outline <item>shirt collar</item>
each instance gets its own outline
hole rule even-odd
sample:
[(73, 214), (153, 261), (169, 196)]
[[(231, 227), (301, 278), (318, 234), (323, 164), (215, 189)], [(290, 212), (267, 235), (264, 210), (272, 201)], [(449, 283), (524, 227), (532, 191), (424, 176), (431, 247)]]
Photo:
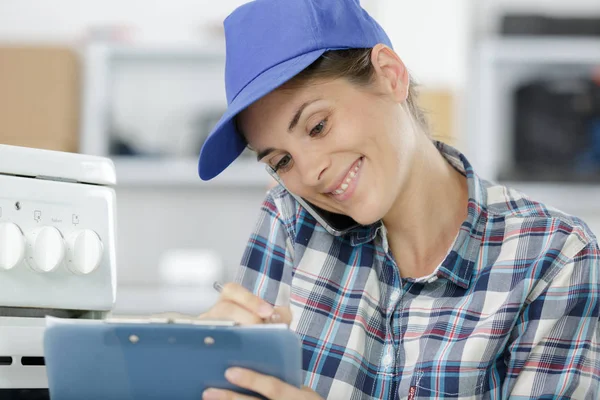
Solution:
[(375, 223), (367, 226), (358, 227), (349, 232), (350, 242), (352, 246), (358, 246), (373, 241), (376, 237), (378, 233), (379, 229), (382, 225), (383, 222), (379, 221)]
[[(486, 221), (485, 205), (487, 200), (487, 194), (480, 179), (465, 156), (452, 146), (438, 141), (433, 141), (438, 150), (453, 167), (467, 178), (469, 200), (468, 205), (468, 215), (462, 225), (459, 233), (449, 254), (436, 271), (438, 275), (444, 277), (459, 286), (465, 289), (469, 287), (474, 265), (477, 259), (482, 238), (483, 226)], [(385, 230), (381, 229), (383, 223), (379, 221), (371, 225), (359, 227), (348, 233), (351, 245), (358, 246), (373, 241), (379, 233), (385, 234)]]
[(474, 267), (480, 250), (484, 227), (487, 220), (486, 206), (487, 202), (487, 193), (482, 182), (465, 156), (452, 146), (439, 142), (435, 142), (437, 148), (450, 164), (467, 178), (468, 194), (468, 210), (467, 217), (462, 225), (452, 249), (438, 269), (438, 275), (445, 277), (460, 287), (467, 289), (469, 286)]

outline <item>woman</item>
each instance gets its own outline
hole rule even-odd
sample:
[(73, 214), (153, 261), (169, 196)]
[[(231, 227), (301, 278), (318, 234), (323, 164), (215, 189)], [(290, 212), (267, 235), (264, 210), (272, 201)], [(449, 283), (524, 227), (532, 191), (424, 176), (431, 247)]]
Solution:
[[(455, 398), (598, 398), (600, 377), (599, 296), (600, 252), (596, 238), (582, 221), (536, 202), (515, 191), (480, 179), (464, 156), (455, 149), (430, 139), (424, 117), (417, 107), (409, 73), (379, 25), (353, 0), (258, 0), (240, 7), (226, 19), (227, 58), (226, 81), (229, 108), (203, 147), (199, 165), (200, 176), (206, 180), (216, 176), (249, 145), (283, 183), (268, 193), (242, 262), (237, 283), (226, 284), (219, 302), (203, 316), (207, 318), (232, 318), (243, 324), (261, 323), (279, 315), (302, 339), (306, 389), (301, 390), (248, 370), (232, 369), (226, 376), (232, 383), (255, 391), (270, 399)], [(326, 211), (349, 216), (361, 225), (340, 236), (331, 235), (291, 194)], [(209, 388), (204, 394), (204, 399), (232, 399), (234, 394)]]

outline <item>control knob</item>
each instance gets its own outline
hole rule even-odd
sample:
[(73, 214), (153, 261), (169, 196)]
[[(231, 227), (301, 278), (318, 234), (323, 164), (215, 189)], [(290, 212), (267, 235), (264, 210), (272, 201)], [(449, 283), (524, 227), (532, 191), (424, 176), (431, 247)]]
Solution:
[(93, 231), (88, 229), (83, 229), (75, 232), (67, 236), (67, 266), (70, 271), (76, 274), (86, 275), (96, 270), (102, 260), (103, 250), (103, 243), (97, 234)]
[(16, 224), (9, 222), (2, 222), (0, 225), (0, 270), (10, 270), (19, 264), (23, 259), (25, 251), (25, 239), (20, 229)]
[(50, 226), (45, 226), (32, 230), (27, 236), (27, 255), (26, 260), (30, 267), (37, 272), (46, 273), (55, 270), (63, 261), (65, 254), (65, 245), (63, 237), (59, 230)]

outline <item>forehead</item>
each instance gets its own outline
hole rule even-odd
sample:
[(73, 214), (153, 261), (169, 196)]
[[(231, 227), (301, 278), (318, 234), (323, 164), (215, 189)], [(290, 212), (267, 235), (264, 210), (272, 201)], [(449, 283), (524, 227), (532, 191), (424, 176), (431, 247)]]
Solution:
[(285, 130), (299, 107), (306, 102), (318, 99), (334, 102), (341, 98), (349, 83), (342, 79), (323, 81), (316, 81), (301, 85), (283, 86), (271, 92), (255, 102), (240, 113), (237, 118), (238, 125), (250, 144), (257, 139), (257, 133), (261, 132), (285, 129)]
[(328, 87), (327, 82), (315, 82), (298, 85), (284, 85), (267, 94), (252, 104), (240, 114), (242, 119), (250, 119), (257, 114), (263, 116), (266, 114), (272, 114), (277, 115), (286, 108), (291, 108), (311, 97), (317, 96), (324, 97), (332, 88)]

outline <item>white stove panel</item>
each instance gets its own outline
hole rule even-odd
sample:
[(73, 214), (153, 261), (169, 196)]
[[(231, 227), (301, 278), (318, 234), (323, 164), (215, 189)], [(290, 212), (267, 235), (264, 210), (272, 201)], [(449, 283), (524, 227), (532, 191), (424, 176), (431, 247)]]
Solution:
[(116, 293), (115, 230), (115, 191), (110, 187), (86, 184), (56, 181), (6, 175), (0, 175), (0, 306), (109, 311), (114, 306)]

